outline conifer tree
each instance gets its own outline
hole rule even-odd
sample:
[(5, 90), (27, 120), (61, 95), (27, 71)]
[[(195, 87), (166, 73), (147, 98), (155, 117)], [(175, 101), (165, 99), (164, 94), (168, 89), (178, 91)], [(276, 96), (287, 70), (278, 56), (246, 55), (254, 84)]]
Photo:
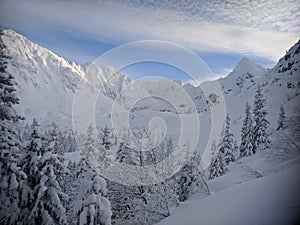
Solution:
[(53, 167), (56, 177), (57, 181), (59, 182), (59, 186), (65, 191), (65, 178), (68, 172), (64, 165), (65, 158), (64, 157), (64, 151), (63, 146), (64, 148), (62, 141), (63, 141), (62, 137), (62, 133), (58, 131), (58, 126), (53, 122), (50, 129), (48, 137), (46, 141), (47, 143), (46, 145), (47, 151), (51, 152), (56, 155), (55, 156), (55, 161), (53, 161)]
[(211, 151), (212, 153), (212, 159), (211, 164), (209, 168), (209, 178), (210, 180), (223, 175), (226, 173), (227, 169), (226, 162), (225, 164), (223, 153), (220, 151), (219, 150), (217, 145), (213, 143)]
[(21, 164), (22, 170), (27, 174), (27, 179), (22, 182), (21, 197), (21, 201), (20, 205), (22, 209), (22, 213), (21, 217), (22, 219), (22, 223), (27, 224), (34, 224), (34, 221), (29, 217), (30, 213), (34, 206), (36, 195), (34, 191), (39, 182), (39, 162), (43, 149), (43, 138), (39, 130), (39, 126), (38, 122), (34, 118), (31, 128), (31, 133), (29, 136), (29, 141), (28, 145), (24, 150), (24, 156), (22, 159)]
[(127, 147), (126, 143), (122, 143), (122, 141), (119, 145), (119, 148), (116, 154), (116, 160), (123, 163), (128, 164), (134, 165), (136, 163), (134, 158), (133, 155), (133, 151)]
[(110, 203), (105, 196), (106, 192), (106, 184), (105, 180), (98, 175), (95, 171), (93, 171), (85, 161), (86, 160), (82, 160), (81, 168), (83, 167), (79, 176), (79, 187), (77, 199), (75, 203), (74, 210), (76, 217), (76, 225), (111, 225), (111, 214)]
[(93, 126), (89, 125), (87, 130), (87, 134), (83, 145), (83, 154), (86, 159), (89, 160), (96, 156), (97, 151), (96, 146), (97, 148), (94, 132)]
[(210, 167), (210, 170), (209, 179), (212, 179), (221, 176), (225, 174), (227, 170), (226, 164), (223, 159), (221, 151), (220, 153), (219, 151), (213, 159), (212, 163)]
[(38, 177), (39, 182), (35, 187), (34, 191), (36, 199), (35, 198), (34, 206), (29, 217), (32, 218), (36, 225), (40, 224), (47, 225), (62, 225), (66, 224), (66, 212), (64, 207), (62, 203), (62, 196), (64, 195), (61, 190), (61, 188), (58, 183), (54, 168), (54, 165), (57, 160), (56, 155), (49, 151), (44, 150), (39, 161), (39, 165), (40, 173)]
[(3, 30), (0, 27), (0, 224), (16, 224), (20, 218), (20, 210), (19, 205), (20, 201), (19, 196), (20, 183), (26, 176), (20, 169), (18, 165), (18, 161), (20, 157), (20, 146), (19, 139), (17, 136), (16, 125), (20, 117), (14, 110), (14, 105), (18, 104), (19, 100), (15, 93), (15, 87), (16, 83), (12, 75), (7, 72), (7, 61), (11, 58), (5, 54), (5, 45), (2, 38), (4, 34)]
[(247, 103), (246, 102), (245, 111), (245, 118), (242, 125), (241, 136), (241, 142), (239, 150), (241, 156), (246, 156), (254, 154), (254, 147), (253, 145), (254, 143), (252, 118), (251, 113), (251, 108), (249, 104)]
[(222, 134), (222, 139), (220, 147), (220, 150), (223, 155), (225, 163), (228, 164), (231, 162), (233, 162), (235, 158), (234, 155), (233, 150), (234, 152), (233, 139), (233, 135), (234, 134), (230, 133), (230, 119), (228, 115), (229, 114), (227, 114), (225, 122), (224, 127)]
[(109, 150), (111, 145), (110, 138), (110, 132), (107, 126), (106, 125), (104, 129), (103, 129), (102, 144), (107, 151)]
[(175, 176), (175, 190), (178, 197), (178, 200), (182, 202), (186, 200), (193, 194), (200, 191), (204, 193), (209, 194), (209, 190), (207, 185), (204, 179), (200, 169), (200, 160), (201, 158), (199, 153), (195, 152), (188, 162)]
[(66, 224), (66, 219), (65, 210), (61, 200), (63, 194), (57, 180), (55, 166), (58, 162), (57, 155), (53, 153), (47, 145), (48, 143), (39, 132), (36, 120), (33, 120), (32, 131), (30, 143), (26, 149), (25, 157), (22, 161), (23, 163), (22, 168), (26, 171), (27, 179), (23, 182), (21, 194), (22, 198), (21, 204), (22, 208), (22, 218), (24, 224), (39, 225), (37, 224), (50, 225)]
[(253, 148), (253, 152), (256, 153), (257, 150), (261, 149), (265, 149), (269, 147), (269, 143), (270, 143), (267, 131), (268, 129), (269, 122), (266, 118), (267, 114), (266, 105), (266, 100), (263, 95), (263, 90), (259, 84), (255, 95), (253, 114), (254, 116), (254, 127), (253, 131), (254, 139), (253, 144), (254, 144)]

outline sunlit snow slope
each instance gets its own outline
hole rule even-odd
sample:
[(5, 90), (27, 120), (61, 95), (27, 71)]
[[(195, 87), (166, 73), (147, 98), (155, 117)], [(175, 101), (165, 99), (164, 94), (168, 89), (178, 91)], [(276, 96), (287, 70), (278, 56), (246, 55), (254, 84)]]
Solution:
[[(110, 67), (101, 67), (91, 63), (83, 65), (68, 62), (50, 51), (33, 43), (23, 36), (11, 30), (5, 30), (3, 38), (6, 45), (6, 53), (11, 56), (8, 66), (8, 71), (14, 75), (18, 84), (18, 94), (21, 103), (17, 109), (30, 121), (34, 118), (39, 118), (44, 126), (55, 120), (61, 128), (72, 127), (72, 119), (79, 123), (85, 124), (89, 121), (80, 121), (76, 118), (72, 118), (73, 100), (80, 93), (82, 97), (80, 108), (89, 114), (91, 110), (87, 106), (99, 92), (99, 100), (96, 104), (95, 118), (99, 127), (111, 126), (111, 106), (115, 102), (125, 107), (129, 100), (148, 90), (136, 83), (131, 86), (131, 95), (123, 95), (122, 90), (126, 89), (127, 85), (133, 82), (129, 77)], [(286, 54), (273, 69), (266, 69), (256, 64), (247, 58), (243, 58), (233, 71), (227, 76), (216, 81), (209, 81), (202, 83), (199, 88), (188, 84), (180, 87), (190, 96), (199, 115), (201, 131), (198, 149), (202, 150), (205, 148), (207, 139), (211, 135), (217, 138), (218, 132), (210, 134), (211, 120), (217, 118), (211, 118), (212, 110), (219, 107), (224, 97), (225, 100), (226, 112), (230, 116), (232, 123), (231, 128), (235, 139), (239, 142), (239, 134), (243, 117), (244, 107), (247, 101), (252, 105), (255, 92), (258, 84), (262, 85), (267, 101), (267, 106), (269, 113), (267, 117), (272, 129), (276, 129), (279, 110), (281, 103), (286, 111), (287, 117), (291, 117), (297, 113), (297, 107), (299, 103), (300, 71), (300, 45), (298, 41)], [(155, 83), (145, 85), (154, 87), (154, 92), (162, 93), (167, 97), (178, 99), (174, 104), (154, 98), (143, 99), (130, 108), (130, 125), (143, 127), (153, 117), (163, 117), (171, 133), (176, 130), (181, 130), (178, 126), (178, 114), (189, 114), (192, 110), (191, 106), (177, 98), (176, 89), (163, 81), (159, 81)], [(219, 93), (210, 86), (217, 86)], [(181, 133), (176, 132), (175, 138)], [(204, 95), (203, 89), (207, 90)], [(116, 98), (120, 92), (120, 97)]]

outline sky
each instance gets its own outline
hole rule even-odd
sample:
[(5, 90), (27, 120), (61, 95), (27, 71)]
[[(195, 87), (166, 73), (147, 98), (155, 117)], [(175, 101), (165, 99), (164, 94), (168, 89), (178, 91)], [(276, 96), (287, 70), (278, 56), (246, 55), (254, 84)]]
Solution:
[[(93, 61), (103, 54), (121, 45), (131, 42), (147, 40), (156, 40), (174, 43), (190, 50), (200, 57), (208, 66), (216, 77), (227, 75), (241, 59), (245, 56), (266, 67), (273, 67), (276, 62), (292, 45), (298, 41), (300, 32), (300, 0), (274, 0), (266, 1), (244, 0), (209, 1), (203, 0), (171, 0), (167, 1), (147, 0), (55, 0), (48, 1), (31, 0), (0, 0), (0, 23), (2, 27), (12, 29), (28, 38), (32, 41), (52, 51), (66, 59), (80, 64)], [(178, 69), (159, 63), (146, 62), (129, 66), (122, 71), (135, 78), (152, 75), (162, 76), (174, 79), (189, 80), (188, 76)]]

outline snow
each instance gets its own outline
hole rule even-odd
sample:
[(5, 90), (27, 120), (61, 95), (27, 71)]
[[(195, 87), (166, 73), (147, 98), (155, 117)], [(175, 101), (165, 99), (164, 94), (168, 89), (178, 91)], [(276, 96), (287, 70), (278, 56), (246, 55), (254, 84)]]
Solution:
[(274, 174), (227, 187), (223, 185), (235, 177), (233, 174), (222, 177), (219, 180), (218, 185), (212, 184), (211, 188), (216, 192), (210, 196), (205, 198), (196, 195), (191, 199), (181, 205), (175, 210), (171, 216), (156, 224), (158, 225), (180, 225), (184, 224), (195, 225), (204, 224), (208, 225), (212, 224), (235, 225), (249, 225), (253, 224), (260, 225), (268, 224), (279, 225), (284, 225), (294, 224), (300, 212), (299, 206), (300, 186), (299, 169), (300, 171), (300, 163), (287, 169)]
[(80, 151), (74, 151), (76, 152), (71, 152), (65, 153), (65, 158), (67, 162), (66, 163), (69, 161), (79, 163), (82, 158)]
[(170, 216), (156, 225), (167, 225), (186, 224), (190, 225), (209, 224), (223, 224), (238, 225), (265, 224), (292, 225), (299, 219), (300, 211), (299, 205), (300, 197), (300, 179), (299, 175), (300, 167), (300, 147), (290, 144), (288, 140), (282, 138), (280, 135), (283, 131), (279, 131), (271, 135), (271, 148), (266, 150), (260, 151), (253, 155), (240, 158), (228, 166), (228, 172), (224, 175), (209, 181), (208, 184), (210, 188), (211, 196), (205, 197), (200, 193), (193, 196), (188, 200), (180, 205)]
[[(176, 81), (172, 85), (164, 80), (153, 82), (134, 82), (127, 76), (110, 67), (97, 65), (93, 63), (82, 65), (68, 62), (50, 51), (31, 42), (27, 39), (11, 30), (5, 30), (4, 41), (7, 46), (6, 52), (13, 57), (8, 64), (8, 72), (14, 75), (18, 84), (17, 91), (21, 104), (17, 107), (18, 113), (25, 116), (28, 122), (35, 118), (39, 119), (44, 127), (55, 121), (61, 129), (66, 128), (71, 129), (73, 124), (81, 134), (85, 132), (92, 119), (96, 115), (97, 130), (107, 125), (110, 129), (112, 118), (122, 120), (128, 116), (131, 129), (146, 127), (156, 118), (163, 120), (167, 129), (167, 136), (172, 136), (174, 140), (178, 140), (181, 135), (185, 137), (192, 137), (196, 133), (190, 130), (180, 133), (183, 127), (191, 127), (195, 125), (192, 119), (186, 119), (188, 123), (182, 124), (180, 119), (190, 117), (196, 108), (200, 131), (197, 149), (201, 154), (205, 150), (208, 139), (218, 141), (220, 131), (211, 130), (212, 121), (222, 122), (222, 115), (227, 113), (231, 119), (230, 131), (239, 146), (241, 128), (244, 117), (244, 108), (247, 101), (253, 109), (253, 102), (256, 89), (259, 84), (263, 86), (263, 93), (266, 99), (267, 118), (270, 123), (272, 149), (239, 159), (230, 165), (226, 174), (209, 182), (212, 193), (208, 198), (200, 194), (192, 196), (187, 202), (181, 204), (170, 217), (158, 224), (185, 224), (189, 225), (198, 224), (231, 224), (293, 224), (299, 211), (300, 182), (298, 173), (300, 168), (299, 147), (299, 140), (294, 140), (290, 130), (286, 131), (275, 131), (281, 104), (285, 109), (287, 119), (295, 114), (295, 109), (299, 106), (300, 64), (299, 43), (292, 47), (273, 69), (267, 70), (244, 57), (229, 75), (216, 81), (207, 81), (196, 87)], [(64, 154), (67, 161), (80, 162), (81, 156), (79, 151)], [(181, 89), (190, 96), (192, 102), (188, 103), (180, 95), (177, 89)], [(108, 219), (110, 212), (104, 212), (108, 208), (109, 202), (104, 201), (100, 204), (105, 207), (103, 213), (104, 220)], [(225, 112), (217, 113), (217, 118), (213, 118), (212, 112), (219, 112), (222, 107), (222, 98), (226, 104)], [(114, 114), (111, 112), (115, 103), (121, 110)], [(118, 148), (117, 144), (110, 147), (113, 155)], [(157, 98), (155, 95), (162, 95), (164, 99)], [(94, 105), (96, 100), (95, 112), (91, 110)], [(144, 99), (139, 99), (140, 96), (148, 96)], [(12, 186), (16, 187), (16, 183), (12, 182)], [(83, 215), (81, 222), (85, 220)]]
[[(95, 115), (92, 111), (96, 98), (96, 123), (100, 129), (105, 126), (111, 127), (111, 113), (113, 104), (120, 104), (122, 108), (126, 107), (127, 103), (145, 94), (151, 96), (147, 91), (151, 90), (155, 93), (162, 95), (167, 99), (175, 99), (170, 102), (151, 97), (140, 101), (130, 109), (130, 124), (140, 128), (146, 125), (154, 117), (163, 118), (168, 128), (167, 135), (174, 136), (175, 140), (179, 134), (175, 134), (180, 126), (178, 113), (175, 109), (180, 109), (180, 113), (189, 113), (191, 106), (178, 95), (176, 84), (186, 92), (191, 98), (199, 115), (201, 131), (199, 137), (199, 150), (203, 152), (210, 134), (211, 120), (211, 112), (220, 106), (220, 100), (224, 97), (226, 104), (226, 111), (233, 122), (231, 128), (235, 140), (240, 144), (239, 135), (243, 118), (243, 111), (247, 100), (252, 105), (257, 83), (264, 84), (264, 94), (267, 100), (268, 120), (276, 128), (279, 110), (281, 103), (285, 109), (287, 118), (292, 114), (297, 103), (297, 97), (300, 93), (296, 87), (299, 80), (296, 70), (292, 76), (288, 72), (278, 73), (279, 68), (288, 67), (289, 61), (294, 62), (293, 69), (299, 68), (299, 55), (291, 56), (286, 62), (283, 57), (274, 69), (268, 70), (256, 64), (247, 58), (243, 58), (233, 71), (227, 77), (217, 80), (221, 89), (219, 94), (216, 89), (209, 88), (214, 81), (207, 81), (196, 87), (187, 84), (183, 86), (177, 80), (171, 86), (169, 82), (162, 81), (155, 82), (134, 82), (127, 76), (120, 73), (111, 67), (99, 66), (93, 63), (82, 65), (68, 62), (50, 51), (31, 42), (26, 38), (10, 30), (5, 30), (4, 41), (7, 46), (7, 52), (13, 57), (13, 61), (8, 64), (8, 71), (15, 75), (18, 86), (17, 93), (22, 103), (17, 109), (29, 122), (34, 118), (40, 119), (43, 127), (54, 121), (62, 128), (72, 128), (72, 118), (77, 130), (85, 131), (91, 120)], [(115, 96), (126, 87), (130, 95), (125, 96), (123, 92), (115, 102)], [(215, 132), (211, 135), (216, 139), (220, 132)], [(290, 50), (289, 54), (297, 50), (297, 45)], [(286, 88), (289, 82), (295, 88)], [(203, 89), (209, 90), (206, 97), (204, 94)], [(79, 103), (79, 107), (75, 107), (74, 103)], [(77, 113), (81, 117), (76, 117)]]

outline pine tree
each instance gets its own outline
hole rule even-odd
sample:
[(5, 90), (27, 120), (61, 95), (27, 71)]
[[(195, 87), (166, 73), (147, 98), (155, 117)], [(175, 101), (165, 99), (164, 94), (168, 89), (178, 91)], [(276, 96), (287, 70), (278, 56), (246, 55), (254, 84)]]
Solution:
[(20, 157), (20, 146), (19, 139), (17, 136), (16, 125), (20, 117), (14, 110), (14, 105), (18, 104), (19, 100), (15, 94), (15, 86), (16, 84), (12, 75), (7, 72), (7, 60), (11, 58), (4, 53), (6, 47), (2, 39), (4, 33), (2, 29), (0, 29), (0, 224), (16, 224), (20, 218), (20, 210), (19, 205), (20, 201), (19, 196), (20, 183), (26, 176), (20, 169), (18, 165), (18, 161)]
[(186, 200), (190, 195), (193, 181), (195, 178), (193, 173), (193, 169), (190, 163), (189, 165), (185, 165), (179, 172), (177, 176), (178, 176), (176, 192), (177, 192), (178, 200), (182, 202)]
[(233, 151), (234, 151), (233, 140), (233, 135), (234, 134), (230, 133), (230, 119), (228, 115), (227, 114), (226, 118), (223, 131), (222, 134), (222, 140), (220, 148), (221, 153), (223, 154), (225, 163), (228, 164), (231, 162), (233, 162), (235, 159)]
[(285, 111), (283, 107), (283, 105), (281, 105), (280, 110), (279, 116), (278, 119), (278, 125), (277, 130), (281, 130), (279, 129), (283, 130), (286, 129), (286, 120)]
[(76, 139), (75, 138), (73, 133), (72, 132), (68, 132), (68, 134), (66, 138), (66, 143), (67, 141), (66, 145), (65, 150), (66, 148), (66, 152), (73, 152), (77, 151)]
[(207, 185), (204, 179), (200, 169), (200, 160), (201, 158), (199, 153), (195, 152), (194, 154), (182, 168), (174, 177), (175, 183), (174, 181), (175, 185), (174, 189), (178, 197), (178, 200), (182, 202), (186, 200), (193, 194), (200, 191), (204, 193), (209, 194), (209, 190)]
[(74, 218), (73, 205), (76, 199), (77, 195), (78, 177), (77, 178), (78, 167), (79, 167), (77, 163), (72, 161), (68, 161), (67, 169), (69, 172), (65, 179), (65, 193), (68, 197), (66, 200), (64, 205), (65, 205), (66, 212), (67, 222), (68, 225), (73, 225), (74, 223)]
[(55, 160), (53, 163), (54, 169), (53, 167), (56, 177), (57, 181), (59, 182), (59, 186), (65, 191), (64, 186), (65, 188), (65, 178), (68, 172), (64, 165), (65, 157), (64, 159), (64, 154), (62, 133), (58, 131), (58, 129), (57, 125), (53, 122), (51, 126), (47, 140), (47, 147), (46, 145), (47, 151), (51, 152), (55, 154)]
[(266, 118), (267, 114), (266, 105), (266, 100), (263, 95), (263, 90), (259, 84), (255, 95), (253, 114), (254, 116), (254, 142), (253, 151), (255, 154), (257, 150), (261, 149), (265, 149), (269, 147), (269, 143), (270, 143), (267, 131), (268, 129), (269, 122)]
[(26, 224), (38, 225), (36, 224), (47, 225), (66, 224), (66, 219), (65, 210), (61, 200), (64, 195), (61, 191), (61, 189), (57, 180), (55, 167), (59, 162), (57, 155), (52, 152), (51, 147), (47, 147), (48, 141), (41, 139), (37, 129), (38, 126), (35, 120), (33, 126), (32, 139), (28, 147), (26, 158), (30, 161), (22, 166), (28, 171), (26, 185), (33, 195), (29, 195), (25, 190), (22, 194), (24, 200), (22, 203), (28, 206), (30, 211), (27, 216), (27, 220)]
[(66, 224), (66, 212), (64, 207), (62, 203), (62, 196), (64, 195), (62, 192), (56, 177), (54, 166), (57, 161), (56, 155), (49, 151), (44, 150), (39, 161), (39, 167), (40, 173), (38, 177), (39, 182), (35, 187), (34, 191), (36, 199), (35, 198), (34, 206), (29, 217), (32, 218), (36, 225), (40, 224), (47, 225), (62, 225)]
[(86, 164), (83, 159), (81, 166), (85, 168), (81, 172), (80, 177), (79, 189), (77, 199), (75, 203), (74, 210), (76, 214), (77, 219), (76, 220), (76, 225), (107, 225), (111, 224), (111, 216), (110, 203), (105, 196), (106, 192), (106, 181), (102, 178)]
[(106, 125), (104, 129), (103, 129), (102, 144), (107, 151), (109, 150), (111, 145), (110, 138), (110, 132), (107, 126)]
[(223, 154), (222, 152), (218, 150), (218, 148), (216, 144), (213, 144), (212, 147), (211, 152), (213, 153), (212, 157), (212, 161), (209, 170), (209, 178), (210, 180), (223, 175), (226, 173), (227, 169), (226, 163), (225, 163)]
[(35, 187), (38, 185), (39, 179), (38, 181), (40, 171), (39, 170), (39, 161), (43, 150), (42, 141), (43, 143), (43, 138), (39, 131), (39, 126), (36, 120), (34, 118), (31, 128), (31, 133), (29, 136), (29, 141), (28, 145), (24, 150), (25, 154), (21, 161), (21, 165), (22, 169), (27, 175), (27, 179), (22, 182), (21, 195), (21, 201), (20, 205), (22, 209), (21, 218), (23, 224), (34, 224), (34, 221), (28, 216), (33, 208), (36, 196), (34, 192)]
[(50, 126), (50, 129), (47, 136), (50, 143), (51, 142), (52, 151), (57, 154), (62, 155), (64, 154), (64, 150), (61, 142), (62, 138), (62, 133), (58, 131), (58, 127), (53, 121)]
[(92, 158), (96, 156), (97, 150), (96, 148), (97, 146), (95, 138), (94, 131), (93, 127), (90, 124), (87, 130), (87, 134), (83, 145), (83, 154), (87, 160), (91, 160)]
[(251, 112), (251, 108), (248, 103), (246, 103), (245, 110), (245, 118), (243, 122), (241, 133), (241, 142), (239, 150), (241, 156), (246, 156), (254, 154), (253, 143), (254, 145), (253, 129)]
[(126, 144), (121, 142), (119, 145), (119, 148), (117, 152), (116, 153), (116, 160), (123, 163), (128, 164), (135, 165), (135, 160), (133, 156), (133, 151), (126, 146)]

